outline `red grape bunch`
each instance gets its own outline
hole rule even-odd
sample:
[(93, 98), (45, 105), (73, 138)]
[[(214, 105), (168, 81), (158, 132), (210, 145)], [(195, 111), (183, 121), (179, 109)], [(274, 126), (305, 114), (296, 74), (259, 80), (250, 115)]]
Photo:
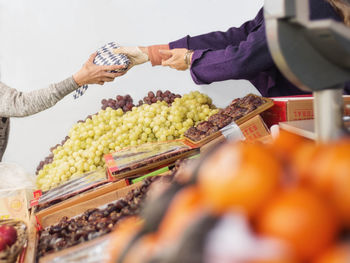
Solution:
[(151, 105), (152, 103), (156, 103), (158, 101), (164, 101), (170, 105), (174, 102), (175, 98), (181, 98), (181, 95), (172, 93), (168, 90), (167, 89), (164, 93), (160, 90), (158, 90), (155, 95), (153, 91), (149, 91), (146, 97), (143, 98), (143, 100), (140, 100), (138, 106), (140, 106), (145, 103)]
[(100, 108), (104, 110), (109, 107), (113, 109), (114, 110), (121, 108), (124, 112), (131, 111), (134, 106), (132, 97), (128, 94), (124, 96), (120, 95), (117, 95), (115, 100), (111, 98), (109, 99), (104, 99), (101, 101), (102, 107)]

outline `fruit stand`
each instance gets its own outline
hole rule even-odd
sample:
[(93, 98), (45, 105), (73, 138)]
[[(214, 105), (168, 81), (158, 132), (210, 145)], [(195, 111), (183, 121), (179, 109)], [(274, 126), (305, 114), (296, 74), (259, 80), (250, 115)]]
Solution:
[[(0, 220), (0, 262), (90, 262), (127, 263), (150, 262), (214, 263), (220, 262), (255, 263), (350, 263), (350, 138), (344, 125), (337, 122), (350, 113), (341, 106), (349, 104), (349, 97), (344, 97), (337, 91), (326, 92), (328, 86), (314, 88), (309, 82), (300, 87), (316, 90), (315, 97), (299, 98), (266, 98), (251, 94), (233, 100), (223, 109), (216, 108), (209, 96), (196, 91), (185, 94), (175, 94), (168, 90), (150, 91), (136, 106), (131, 95), (118, 95), (101, 101), (101, 110), (76, 123), (61, 143), (50, 148), (50, 155), (38, 164), (36, 174), (36, 191), (22, 219)], [(292, 16), (285, 4), (285, 13), (272, 14), (275, 9), (268, 10), (268, 30), (274, 31), (277, 22), (285, 23)], [(311, 137), (302, 126), (296, 133), (291, 123), (278, 123), (282, 121), (297, 121), (298, 111), (307, 112), (299, 118), (316, 124)], [(285, 54), (283, 48), (275, 50), (277, 43), (270, 42), (275, 57), (282, 56), (286, 59), (280, 66), (287, 71), (285, 63), (290, 63), (288, 75), (295, 77), (289, 51)], [(320, 102), (339, 103), (331, 109), (320, 109)], [(270, 125), (280, 125), (278, 134), (270, 135)], [(14, 206), (4, 205), (9, 213)], [(302, 74), (313, 75), (313, 70)], [(277, 37), (269, 41), (282, 41)], [(335, 125), (324, 130), (325, 125)], [(292, 18), (288, 23), (295, 25)], [(282, 30), (277, 36), (283, 37)]]

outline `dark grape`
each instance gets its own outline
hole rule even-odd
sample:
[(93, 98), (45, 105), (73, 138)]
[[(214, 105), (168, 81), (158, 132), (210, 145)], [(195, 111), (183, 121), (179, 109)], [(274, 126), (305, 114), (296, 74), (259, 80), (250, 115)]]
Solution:
[(123, 96), (119, 95), (115, 97), (117, 98), (116, 99), (119, 101), (123, 99)]
[(159, 89), (156, 93), (157, 98), (158, 97), (161, 97), (163, 94), (164, 93), (160, 90)]
[(148, 93), (148, 97), (150, 98), (154, 98), (155, 96), (155, 94), (151, 91), (149, 92)]
[(152, 103), (156, 103), (157, 102), (157, 98), (155, 97), (154, 96), (151, 100)]
[(124, 100), (120, 100), (119, 102), (118, 100), (118, 104), (120, 107), (124, 107), (126, 103)]

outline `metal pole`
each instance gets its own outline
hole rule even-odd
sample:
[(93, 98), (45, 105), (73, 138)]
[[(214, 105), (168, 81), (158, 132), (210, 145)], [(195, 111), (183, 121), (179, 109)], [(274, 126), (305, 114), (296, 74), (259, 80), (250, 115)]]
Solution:
[(331, 140), (335, 140), (345, 135), (345, 129), (343, 121), (344, 104), (342, 96), (343, 92), (343, 85), (340, 85), (335, 88), (317, 91), (314, 92), (314, 105), (315, 123), (315, 127), (316, 137), (318, 142), (326, 142)]

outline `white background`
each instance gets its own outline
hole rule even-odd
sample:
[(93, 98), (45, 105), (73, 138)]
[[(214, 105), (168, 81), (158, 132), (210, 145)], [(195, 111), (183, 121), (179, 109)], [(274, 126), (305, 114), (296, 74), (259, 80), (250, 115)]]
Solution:
[[(183, 37), (188, 34), (195, 35), (218, 30), (226, 31), (229, 27), (238, 26), (254, 17), (263, 4), (263, 0), (180, 0), (174, 1), (164, 0), (5, 0), (0, 0), (0, 80), (11, 87), (23, 91), (28, 91), (45, 87), (52, 82), (58, 82), (75, 73), (95, 50), (106, 43), (116, 41), (123, 45), (140, 45), (163, 44)], [(101, 99), (114, 97), (118, 94), (130, 94), (136, 102), (150, 90), (168, 89), (176, 93), (184, 94), (192, 90), (197, 90), (209, 94), (217, 106), (226, 106), (233, 98), (243, 96), (250, 92), (258, 93), (248, 81), (224, 81), (205, 86), (198, 86), (194, 84), (188, 71), (182, 72), (160, 67), (153, 67), (148, 63), (134, 68), (124, 76), (103, 86), (91, 86), (84, 96), (75, 101), (70, 94), (52, 108), (30, 117), (11, 119), (10, 140), (3, 161), (17, 163), (33, 174), (40, 160), (49, 154), (49, 148), (58, 143), (67, 135), (70, 127), (77, 121), (98, 111)]]

